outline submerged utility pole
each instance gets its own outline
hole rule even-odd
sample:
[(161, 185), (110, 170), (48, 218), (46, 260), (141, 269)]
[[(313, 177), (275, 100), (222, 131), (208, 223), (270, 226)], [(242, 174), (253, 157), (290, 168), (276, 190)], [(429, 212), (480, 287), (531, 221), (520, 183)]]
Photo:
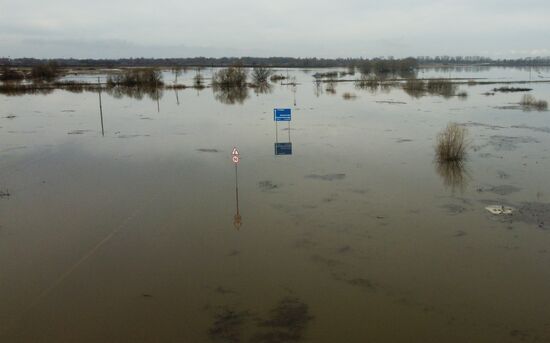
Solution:
[(101, 86), (100, 77), (98, 77), (98, 88), (99, 102), (100, 116), (101, 124), (102, 136), (104, 136), (104, 125), (103, 120), (102, 105), (101, 90)]

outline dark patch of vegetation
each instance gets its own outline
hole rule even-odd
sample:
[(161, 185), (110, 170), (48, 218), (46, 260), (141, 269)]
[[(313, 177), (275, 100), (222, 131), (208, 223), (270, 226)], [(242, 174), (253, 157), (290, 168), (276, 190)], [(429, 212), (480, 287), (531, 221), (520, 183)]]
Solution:
[(398, 75), (403, 75), (408, 73), (414, 70), (418, 66), (418, 62), (415, 58), (409, 57), (410, 58), (398, 59), (382, 59), (378, 58), (370, 60), (364, 60), (359, 62), (358, 66), (361, 73), (366, 75), (370, 74), (381, 75), (387, 75), (391, 74)]
[(334, 79), (338, 78), (338, 72), (334, 71), (329, 71), (331, 72), (317, 73), (313, 74), (313, 77), (316, 79)]
[(296, 298), (290, 297), (286, 297), (280, 301), (278, 305), (271, 311), (267, 319), (260, 321), (259, 326), (265, 330), (258, 333), (252, 337), (252, 342), (263, 342), (267, 343), (282, 342), (296, 342), (302, 339), (303, 333), (307, 326), (308, 322), (314, 318), (309, 313), (309, 309), (307, 305)]
[(24, 79), (25, 77), (24, 73), (14, 68), (11, 68), (7, 65), (3, 65), (0, 70), (1, 74), (0, 76), (0, 80), (4, 82), (11, 81), (18, 81)]
[(412, 97), (420, 97), (424, 95), (426, 93), (427, 89), (426, 83), (424, 80), (420, 80), (415, 78), (410, 78), (412, 79), (407, 79), (407, 80), (403, 86), (404, 91)]
[(466, 156), (468, 146), (467, 137), (467, 129), (462, 125), (455, 123), (449, 123), (445, 129), (438, 134), (436, 148), (436, 159), (438, 163), (456, 162), (460, 162), (464, 160)]
[(279, 188), (279, 185), (275, 184), (272, 182), (268, 180), (264, 180), (266, 181), (260, 181), (258, 185), (259, 185), (259, 188), (263, 191), (267, 191), (274, 190)]
[(355, 100), (357, 97), (357, 95), (353, 93), (349, 92), (345, 92), (344, 94), (343, 92), (343, 96), (342, 94), (343, 99), (348, 100)]
[(451, 82), (450, 80), (446, 79), (430, 79), (427, 84), (426, 88), (428, 92), (437, 94), (441, 95), (445, 97), (450, 97), (455, 95), (456, 89), (456, 85)]
[(0, 198), (6, 198), (11, 196), (10, 192), (6, 189), (4, 190), (0, 190)]
[(257, 85), (267, 83), (269, 79), (272, 75), (274, 71), (270, 68), (266, 67), (254, 67), (252, 73), (252, 77), (253, 83)]
[(35, 65), (31, 68), (31, 76), (33, 79), (44, 80), (49, 81), (55, 79), (59, 74), (59, 68), (57, 62), (53, 61), (48, 62)]
[(199, 73), (198, 73), (194, 76), (193, 81), (194, 88), (198, 89), (202, 89), (205, 87), (204, 84), (204, 80), (203, 76)]
[(356, 80), (355, 83), (355, 87), (361, 89), (369, 89), (373, 90), (377, 89), (380, 84), (381, 80), (375, 76), (373, 75), (368, 75), (362, 74), (360, 78), (361, 79)]
[(493, 92), (523, 92), (530, 91), (533, 89), (529, 88), (519, 87), (515, 87), (503, 86), (505, 87), (495, 88), (494, 87)]
[(213, 76), (212, 84), (221, 87), (245, 87), (247, 82), (247, 70), (240, 66), (233, 66), (226, 68), (222, 69), (216, 72)]
[(275, 74), (271, 76), (270, 79), (273, 82), (281, 81), (286, 79), (286, 76), (284, 76), (279, 74)]
[(543, 111), (548, 109), (548, 105), (547, 101), (543, 100), (538, 100), (533, 96), (529, 94), (525, 94), (522, 98), (519, 104), (526, 110), (530, 110), (534, 109), (539, 111)]
[(155, 88), (163, 85), (162, 76), (161, 72), (157, 69), (151, 68), (139, 68), (135, 69), (128, 69), (119, 74), (109, 75), (107, 79), (107, 83), (108, 87), (122, 86), (129, 87), (146, 87)]
[(185, 89), (187, 88), (187, 86), (182, 84), (174, 84), (170, 85), (165, 85), (164, 88), (168, 89), (172, 89), (176, 90)]
[(241, 342), (243, 333), (242, 332), (244, 323), (248, 316), (249, 316), (247, 312), (239, 312), (229, 309), (223, 309), (215, 315), (215, 320), (209, 330), (209, 335), (214, 341), (221, 342), (236, 343)]

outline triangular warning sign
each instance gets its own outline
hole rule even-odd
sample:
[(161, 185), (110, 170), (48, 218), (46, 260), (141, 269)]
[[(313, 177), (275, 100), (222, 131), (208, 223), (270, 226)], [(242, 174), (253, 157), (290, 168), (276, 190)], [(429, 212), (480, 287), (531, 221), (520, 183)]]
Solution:
[(239, 153), (236, 147), (234, 147), (232, 153), (233, 156), (238, 156), (239, 154)]

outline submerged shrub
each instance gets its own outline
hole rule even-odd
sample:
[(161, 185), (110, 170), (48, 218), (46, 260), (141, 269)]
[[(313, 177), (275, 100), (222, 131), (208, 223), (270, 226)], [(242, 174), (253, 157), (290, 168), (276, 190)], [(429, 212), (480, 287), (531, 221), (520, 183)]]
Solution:
[(434, 93), (439, 94), (445, 96), (452, 96), (454, 95), (456, 90), (456, 86), (449, 80), (445, 79), (432, 79), (428, 81), (427, 87), (427, 91), (431, 93)]
[(377, 88), (380, 84), (380, 79), (379, 79), (375, 76), (362, 74), (359, 80), (356, 80), (355, 83), (356, 88), (364, 89), (367, 88), (372, 88), (370, 89)]
[(272, 75), (273, 74), (273, 70), (269, 68), (265, 67), (255, 67), (252, 72), (252, 78), (254, 83), (257, 84), (266, 83)]
[(59, 73), (59, 69), (56, 62), (50, 61), (51, 62), (36, 65), (32, 67), (31, 72), (31, 76), (33, 79), (50, 80), (55, 79)]
[(193, 83), (195, 88), (200, 89), (204, 88), (204, 79), (200, 73), (198, 73), (194, 76), (193, 81)]
[(10, 81), (16, 81), (21, 80), (24, 78), (24, 74), (21, 72), (6, 65), (2, 66), (1, 71), (0, 80), (5, 81), (3, 82)]
[(270, 80), (273, 82), (281, 81), (286, 79), (286, 76), (281, 75), (279, 74), (275, 74), (270, 77)]
[(353, 93), (349, 92), (344, 92), (346, 93), (343, 93), (342, 97), (344, 98), (342, 99), (349, 100), (353, 100), (357, 98), (357, 95)]
[(152, 68), (137, 68), (135, 69), (130, 69), (124, 70), (121, 74), (111, 75), (107, 78), (107, 82), (108, 86), (112, 87), (116, 86), (137, 87), (157, 87), (163, 85), (162, 76), (161, 72), (159, 70)]
[(436, 158), (438, 162), (459, 162), (465, 159), (467, 151), (468, 143), (466, 139), (467, 137), (467, 128), (456, 123), (449, 123), (443, 131), (439, 133), (437, 137), (436, 154)]
[(232, 86), (236, 86), (241, 87), (246, 86), (247, 78), (247, 71), (243, 68), (239, 66), (234, 66), (226, 68), (217, 71), (213, 76), (212, 84), (221, 87)]
[(525, 94), (522, 98), (520, 102), (520, 105), (524, 107), (523, 108), (528, 110), (533, 109), (540, 110), (538, 111), (543, 111), (547, 109), (548, 105), (547, 101), (543, 100), (537, 100), (535, 97), (530, 94)]

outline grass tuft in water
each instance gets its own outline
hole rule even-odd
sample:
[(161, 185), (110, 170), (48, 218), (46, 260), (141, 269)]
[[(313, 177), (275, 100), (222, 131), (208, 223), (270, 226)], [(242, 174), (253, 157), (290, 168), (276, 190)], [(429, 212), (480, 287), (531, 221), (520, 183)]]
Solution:
[(445, 129), (439, 133), (437, 137), (436, 154), (436, 158), (439, 163), (446, 162), (459, 162), (464, 160), (466, 156), (468, 146), (467, 137), (467, 129), (464, 127), (456, 123), (449, 123)]
[(525, 94), (522, 98), (520, 102), (520, 104), (524, 109), (528, 110), (535, 109), (535, 110), (542, 111), (547, 110), (548, 106), (548, 105), (547, 101), (543, 100), (538, 100), (533, 96), (529, 94)]

